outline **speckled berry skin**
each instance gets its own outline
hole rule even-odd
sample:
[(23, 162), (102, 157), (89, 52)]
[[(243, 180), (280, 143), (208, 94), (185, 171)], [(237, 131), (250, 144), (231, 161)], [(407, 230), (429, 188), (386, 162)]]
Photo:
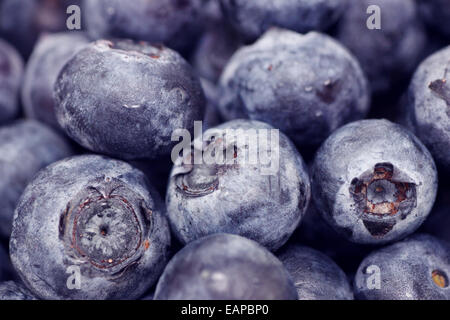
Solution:
[(380, 244), (401, 239), (415, 231), (427, 217), (434, 203), (437, 190), (437, 172), (433, 159), (424, 145), (411, 133), (401, 126), (385, 120), (361, 120), (349, 124), (335, 131), (318, 150), (314, 163), (312, 177), (312, 194), (317, 208), (329, 224), (348, 239), (357, 243)]
[[(448, 244), (428, 235), (419, 234), (405, 240), (383, 248), (374, 252), (364, 259), (358, 269), (355, 279), (355, 295), (357, 299), (374, 300), (450, 300), (449, 276), (450, 272), (450, 248)], [(376, 266), (380, 268), (380, 289), (369, 289), (367, 285), (368, 279), (373, 274), (369, 267)]]
[(450, 45), (432, 55), (423, 61), (415, 73), (409, 88), (408, 97), (408, 109), (409, 123), (415, 133), (429, 149), (438, 164), (440, 164), (446, 171), (450, 172), (450, 82)]
[[(96, 155), (85, 155), (65, 159), (51, 165), (41, 171), (27, 187), (15, 212), (12, 235), (10, 242), (10, 254), (12, 262), (21, 279), (36, 296), (45, 299), (135, 299), (140, 297), (156, 282), (168, 259), (168, 251), (170, 243), (170, 232), (159, 197), (148, 183), (143, 173), (124, 162)], [(75, 272), (73, 268), (79, 268), (79, 288), (68, 286), (70, 276)]]
[(277, 256), (291, 275), (297, 290), (299, 300), (353, 300), (353, 293), (347, 278), (345, 274), (334, 261), (325, 255), (318, 251), (304, 246), (296, 245), (289, 245), (278, 252)]
[(174, 144), (171, 140), (172, 131), (179, 128), (192, 129), (195, 120), (202, 120), (205, 103), (205, 99), (200, 82), (194, 75), (192, 69), (184, 59), (174, 51), (165, 47), (151, 45), (143, 42), (137, 43), (125, 40), (109, 41), (99, 40), (89, 45), (77, 53), (62, 69), (55, 84), (56, 112), (58, 122), (68, 135), (89, 150), (128, 160), (143, 158), (155, 158), (169, 154)]
[(207, 0), (160, 0), (156, 1), (150, 0), (135, 0), (131, 1), (113, 0), (84, 0), (83, 5), (87, 29), (93, 39), (97, 39), (114, 37), (115, 38), (128, 38), (147, 41), (154, 43), (163, 43), (172, 48), (183, 51), (188, 49), (196, 39), (202, 30), (201, 14)]
[[(411, 75), (422, 57), (426, 42), (426, 35), (419, 15), (415, 0), (350, 0), (348, 5), (339, 24), (336, 38), (355, 55), (369, 79), (372, 92), (381, 93), (388, 91)], [(366, 25), (370, 15), (366, 10), (372, 5), (380, 6), (381, 14), (381, 29), (369, 29)]]
[(0, 175), (2, 178), (0, 180), (0, 236), (3, 238), (8, 238), (11, 232), (13, 214), (18, 201), (27, 184), (39, 170), (56, 161), (74, 154), (68, 143), (68, 141), (46, 126), (34, 120), (19, 120), (11, 124), (0, 128)]
[(66, 62), (89, 41), (83, 33), (75, 33), (65, 32), (67, 33), (48, 34), (41, 36), (34, 49), (26, 66), (21, 94), (25, 115), (30, 118), (36, 119), (56, 129), (61, 129), (56, 119), (54, 108), (54, 99), (53, 90), (56, 79), (60, 71)]
[(0, 39), (0, 124), (3, 124), (11, 120), (17, 116), (19, 112), (18, 93), (22, 81), (23, 69), (23, 62), (18, 52), (4, 40)]
[(450, 21), (450, 8), (449, 4), (447, 0), (418, 0), (420, 13), (426, 22), (436, 30), (450, 39), (450, 27), (448, 22)]
[(9, 281), (5, 282), (1, 282), (0, 285), (0, 300), (37, 300), (31, 292), (21, 284), (13, 281)]
[(299, 146), (317, 146), (333, 131), (345, 123), (363, 118), (369, 110), (369, 92), (367, 82), (357, 62), (349, 52), (329, 36), (314, 31), (304, 35), (281, 29), (271, 29), (260, 38), (255, 44), (241, 48), (232, 57), (221, 76), (220, 83), (219, 107), (224, 119), (245, 118), (266, 122), (281, 130)]
[(346, 7), (347, 0), (283, 0), (279, 1), (265, 0), (252, 1), (242, 0), (220, 0), (224, 14), (232, 26), (245, 38), (249, 41), (255, 40), (272, 26), (284, 28), (300, 32), (307, 32), (313, 30), (324, 31), (339, 19)]
[(168, 264), (157, 285), (154, 300), (256, 300), (297, 300), (297, 293), (290, 276), (280, 261), (271, 253), (255, 242), (236, 235), (224, 234), (215, 234), (198, 240), (189, 244), (176, 254)]
[[(204, 161), (197, 164), (185, 160), (196, 153), (178, 157), (171, 174), (166, 199), (169, 220), (175, 235), (184, 244), (213, 233), (228, 233), (237, 234), (251, 239), (274, 251), (281, 247), (295, 230), (308, 206), (310, 195), (310, 186), (309, 177), (301, 157), (289, 139), (280, 132), (278, 147), (269, 143), (266, 149), (253, 145), (248, 141), (240, 146), (234, 142), (235, 134), (226, 132), (231, 129), (254, 130), (257, 139), (267, 139), (260, 130), (270, 130), (274, 128), (262, 122), (247, 120), (234, 120), (205, 131), (203, 140), (208, 141), (203, 147), (204, 154), (208, 154), (213, 148), (217, 154), (221, 151), (225, 153), (234, 152), (234, 157), (231, 162), (216, 164), (208, 164)], [(254, 150), (261, 158), (268, 149), (274, 155), (272, 164), (275, 164), (275, 154), (279, 153), (279, 162), (278, 169), (264, 174), (262, 167), (267, 167), (259, 162), (255, 163), (246, 162), (250, 153), (245, 150)], [(201, 142), (200, 138), (192, 144), (194, 150), (201, 151)], [(215, 139), (211, 142), (210, 135), (214, 135)]]

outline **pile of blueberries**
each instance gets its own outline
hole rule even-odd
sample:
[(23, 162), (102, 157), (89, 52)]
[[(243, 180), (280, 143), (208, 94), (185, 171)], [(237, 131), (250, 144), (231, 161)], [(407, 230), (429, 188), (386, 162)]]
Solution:
[[(345, 299), (450, 299), (450, 0), (89, 0), (0, 0), (0, 299)], [(279, 137), (267, 147), (254, 149), (255, 139), (239, 144), (232, 132), (255, 132), (258, 139), (273, 131)], [(267, 163), (243, 161), (251, 149), (258, 159), (276, 155), (276, 171), (263, 173)], [(196, 154), (218, 156), (232, 154), (230, 162), (195, 161)]]

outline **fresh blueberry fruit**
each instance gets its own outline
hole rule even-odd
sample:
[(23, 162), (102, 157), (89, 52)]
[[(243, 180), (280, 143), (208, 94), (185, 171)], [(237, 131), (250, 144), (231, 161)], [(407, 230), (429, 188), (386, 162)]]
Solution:
[(358, 269), (355, 279), (355, 297), (359, 299), (372, 300), (450, 300), (449, 278), (450, 272), (450, 245), (424, 233), (386, 247), (374, 252), (364, 259)]
[(231, 57), (241, 45), (241, 41), (236, 36), (227, 26), (222, 23), (213, 26), (207, 30), (200, 40), (197, 47), (194, 52), (192, 60), (193, 66), (199, 76), (215, 83), (217, 82), (224, 68)]
[(36, 300), (36, 299), (32, 293), (20, 283), (12, 281), (9, 281), (5, 282), (0, 282), (0, 300)]
[(347, 125), (334, 132), (324, 143), (317, 152), (312, 175), (312, 194), (317, 208), (329, 224), (348, 239), (358, 243), (379, 244), (400, 239), (414, 232), (422, 223), (428, 215), (434, 203), (437, 190), (437, 172), (433, 159), (424, 145), (411, 133), (401, 126), (385, 120), (362, 120)]
[(24, 57), (28, 57), (32, 50), (40, 34), (46, 32), (55, 32), (67, 30), (66, 23), (68, 16), (66, 13), (68, 6), (74, 4), (79, 4), (79, 0), (2, 0), (0, 3), (0, 34), (17, 47)]
[(288, 271), (291, 275), (297, 290), (299, 300), (353, 300), (353, 293), (345, 274), (334, 261), (325, 255), (318, 251), (307, 247), (296, 245), (291, 245), (282, 249), (277, 255)]
[[(426, 35), (419, 16), (415, 0), (351, 0), (338, 26), (337, 39), (355, 55), (369, 79), (372, 91), (376, 93), (386, 92), (403, 80), (410, 76), (421, 59), (426, 42)], [(367, 12), (368, 8), (374, 5), (380, 7), (381, 21), (380, 29), (371, 29), (366, 26), (371, 17)]]
[(215, 234), (195, 241), (186, 246), (174, 256), (167, 266), (158, 282), (154, 296), (155, 300), (189, 300), (193, 299), (206, 300), (292, 300), (297, 299), (297, 292), (288, 273), (280, 261), (270, 252), (255, 242), (237, 235), (223, 234)]
[(9, 125), (0, 128), (0, 175), (2, 178), (0, 180), (0, 237), (8, 238), (11, 232), (11, 227), (14, 210), (21, 195), (27, 184), (40, 169), (56, 161), (71, 155), (72, 151), (67, 141), (52, 130), (41, 123), (31, 120), (20, 120)]
[(448, 0), (418, 0), (420, 13), (426, 22), (436, 30), (445, 36), (450, 37), (450, 27), (449, 23), (450, 19), (450, 8)]
[(205, 100), (200, 81), (194, 76), (192, 68), (181, 56), (171, 49), (142, 42), (137, 43), (124, 40), (113, 41), (99, 40), (80, 50), (62, 69), (55, 84), (55, 94), (56, 100), (55, 109), (58, 122), (70, 137), (89, 150), (125, 159), (154, 158), (169, 154), (174, 144), (170, 139), (174, 130), (180, 128), (193, 129), (194, 120), (202, 120)]
[(89, 42), (83, 33), (67, 33), (50, 34), (41, 36), (34, 49), (26, 67), (21, 94), (26, 116), (43, 122), (51, 126), (56, 129), (60, 129), (55, 116), (53, 90), (56, 79), (60, 71), (66, 62), (80, 49)]
[[(287, 137), (272, 127), (264, 123), (250, 120), (234, 120), (208, 130), (193, 142), (190, 149), (176, 160), (169, 183), (166, 199), (168, 215), (174, 234), (184, 244), (213, 233), (228, 233), (237, 234), (251, 239), (274, 251), (284, 244), (297, 227), (308, 205), (310, 197), (310, 181), (301, 156)], [(273, 133), (279, 134), (276, 138)]]
[(130, 38), (136, 40), (142, 40), (154, 43), (163, 43), (172, 48), (179, 51), (183, 51), (188, 50), (202, 31), (201, 25), (202, 11), (206, 1), (204, 0), (139, 0), (127, 1), (119, 0), (84, 0), (83, 5), (85, 16), (87, 29), (92, 38), (96, 39), (107, 38)]
[(233, 27), (244, 37), (249, 41), (255, 40), (268, 29), (273, 26), (289, 29), (299, 32), (307, 32), (313, 30), (325, 30), (338, 20), (346, 6), (347, 0), (320, 0), (316, 1), (306, 0), (283, 0), (279, 1), (267, 0), (250, 1), (246, 0), (221, 0), (222, 9), (225, 16)]
[(253, 45), (241, 48), (233, 56), (223, 72), (220, 82), (220, 90), (219, 107), (224, 119), (243, 118), (264, 121), (283, 131), (299, 146), (317, 146), (334, 130), (345, 123), (363, 118), (369, 110), (369, 95), (367, 82), (357, 62), (345, 48), (328, 36), (314, 32), (303, 35), (291, 31), (279, 29), (271, 29)]
[(408, 110), (409, 122), (412, 126), (414, 132), (430, 150), (436, 161), (439, 164), (446, 170), (450, 172), (450, 82), (450, 45), (432, 55), (421, 63), (413, 78), (409, 88), (408, 101)]
[(7, 122), (16, 117), (19, 112), (18, 95), (19, 89), (22, 81), (23, 65), (22, 59), (16, 50), (6, 42), (0, 39), (0, 124)]
[(170, 234), (160, 198), (148, 183), (143, 173), (124, 162), (96, 155), (85, 155), (65, 159), (51, 165), (41, 171), (27, 187), (15, 212), (13, 227), (10, 243), (10, 254), (13, 265), (24, 283), (37, 296), (44, 299), (135, 299), (140, 297), (156, 282), (166, 263), (170, 241)]

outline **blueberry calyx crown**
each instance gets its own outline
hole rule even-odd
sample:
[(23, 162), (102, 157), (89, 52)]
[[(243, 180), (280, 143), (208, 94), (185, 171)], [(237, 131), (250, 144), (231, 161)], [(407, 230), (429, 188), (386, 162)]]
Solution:
[(431, 82), (429, 85), (429, 89), (433, 91), (436, 95), (445, 101), (448, 107), (447, 109), (447, 113), (450, 118), (450, 85), (448, 85), (447, 80), (447, 75), (448, 69), (446, 68), (445, 70), (444, 77)]
[(130, 189), (120, 180), (108, 177), (103, 177), (90, 182), (69, 204), (60, 218), (59, 229), (60, 239), (64, 241), (66, 249), (70, 258), (69, 264), (81, 264), (92, 272), (106, 272), (114, 274), (137, 262), (149, 245), (148, 236), (151, 231), (152, 210), (148, 208), (143, 199), (135, 192)]
[(412, 183), (401, 171), (397, 169), (390, 163), (379, 163), (374, 166), (373, 171), (369, 170), (364, 173), (359, 177), (352, 180), (350, 188), (350, 194), (352, 195), (358, 215), (360, 215), (366, 228), (373, 237), (382, 237), (390, 232), (399, 219), (405, 219), (416, 205), (416, 184)]

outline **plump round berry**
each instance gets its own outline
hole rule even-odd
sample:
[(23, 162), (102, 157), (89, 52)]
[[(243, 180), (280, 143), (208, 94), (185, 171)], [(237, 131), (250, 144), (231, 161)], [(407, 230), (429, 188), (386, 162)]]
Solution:
[(450, 21), (450, 8), (448, 0), (418, 0), (420, 13), (426, 22), (436, 30), (445, 36), (450, 37), (450, 26), (448, 22)]
[(160, 46), (151, 45), (143, 42), (137, 43), (125, 40), (111, 41), (100, 40), (89, 45), (77, 53), (62, 69), (55, 84), (56, 114), (59, 123), (69, 136), (89, 150), (125, 159), (154, 158), (169, 154), (173, 144), (171, 137), (174, 130), (180, 128), (192, 130), (195, 120), (202, 120), (205, 100), (200, 82), (193, 74), (193, 70), (185, 60), (173, 50)]
[(415, 133), (428, 148), (438, 163), (450, 173), (450, 65), (450, 45), (432, 55), (423, 62), (421, 64), (415, 74), (410, 85), (409, 92), (408, 107), (409, 123)]
[(369, 110), (369, 95), (367, 82), (357, 62), (350, 53), (330, 37), (313, 31), (305, 35), (282, 29), (271, 29), (253, 45), (241, 48), (233, 56), (223, 72), (220, 82), (219, 106), (224, 119), (245, 118), (267, 122), (287, 134), (299, 146), (315, 146), (321, 142), (333, 131), (345, 123), (363, 118)]
[(401, 126), (385, 120), (362, 120), (347, 125), (337, 130), (326, 140), (317, 153), (314, 164), (312, 182), (314, 202), (324, 218), (339, 232), (352, 241), (360, 243), (384, 243), (400, 239), (415, 231), (427, 217), (434, 203), (437, 190), (437, 172), (433, 159), (424, 145), (411, 133)]
[[(386, 92), (394, 87), (411, 75), (422, 57), (426, 43), (426, 35), (419, 16), (416, 2), (412, 0), (349, 0), (348, 7), (345, 11), (338, 27), (337, 39), (355, 55), (368, 78), (373, 92), (378, 93)], [(379, 29), (376, 25), (376, 21), (380, 22)], [(376, 16), (378, 11), (381, 16)]]
[(65, 32), (67, 33), (47, 34), (42, 36), (37, 43), (26, 66), (21, 94), (25, 113), (27, 117), (36, 119), (51, 126), (56, 129), (60, 128), (55, 116), (53, 90), (56, 79), (60, 71), (66, 62), (79, 50), (89, 42), (83, 33), (73, 33)]
[(172, 48), (183, 51), (192, 45), (202, 29), (201, 14), (206, 0), (135, 0), (131, 1), (113, 0), (84, 0), (83, 5), (87, 29), (91, 36), (95, 39), (115, 37), (122, 38), (128, 38), (147, 41), (157, 43), (163, 43)]
[(345, 274), (334, 261), (325, 255), (318, 251), (310, 248), (298, 245), (290, 245), (278, 252), (277, 256), (291, 275), (297, 290), (299, 300), (353, 300), (353, 293), (349, 283)]
[(279, 1), (267, 0), (250, 1), (244, 0), (221, 0), (222, 8), (225, 16), (233, 27), (245, 38), (250, 41), (254, 40), (266, 31), (273, 26), (289, 29), (299, 32), (307, 32), (313, 30), (325, 30), (338, 20), (346, 7), (347, 0), (320, 0), (316, 1), (304, 0), (277, 0)]
[(18, 94), (22, 79), (23, 69), (23, 61), (16, 50), (6, 42), (0, 39), (0, 124), (3, 124), (11, 120), (17, 116), (19, 112)]
[(32, 293), (20, 283), (12, 281), (8, 281), (6, 282), (1, 282), (0, 285), (0, 300), (36, 300), (36, 299)]
[(41, 171), (27, 187), (16, 210), (10, 244), (10, 253), (12, 262), (24, 283), (40, 298), (51, 299), (131, 299), (140, 297), (158, 278), (166, 262), (170, 240), (169, 228), (163, 213), (163, 207), (159, 198), (147, 181), (143, 173), (123, 162), (95, 155), (85, 155), (62, 160)]
[(297, 293), (288, 273), (280, 261), (271, 253), (255, 242), (236, 235), (224, 234), (215, 234), (192, 242), (176, 254), (168, 264), (157, 284), (154, 300), (189, 300), (193, 299), (208, 300), (291, 300), (297, 299)]
[(31, 120), (20, 120), (8, 125), (0, 128), (0, 236), (4, 238), (8, 238), (11, 232), (13, 214), (18, 201), (27, 184), (39, 170), (52, 163), (63, 158), (70, 156), (73, 152), (67, 141), (52, 130), (41, 123)]
[(174, 233), (182, 243), (187, 243), (207, 235), (222, 232), (236, 234), (249, 238), (272, 250), (280, 248), (287, 240), (299, 223), (308, 205), (310, 197), (310, 188), (309, 177), (300, 154), (286, 136), (270, 126), (261, 122), (248, 120), (234, 120), (206, 131), (203, 136), (194, 140), (190, 148), (176, 160), (169, 183), (166, 199), (168, 215)]
[(450, 248), (448, 244), (428, 235), (421, 234), (380, 249), (374, 252), (364, 259), (358, 269), (355, 279), (355, 295), (357, 299), (374, 300), (450, 300), (450, 292), (449, 280), (450, 274)]

